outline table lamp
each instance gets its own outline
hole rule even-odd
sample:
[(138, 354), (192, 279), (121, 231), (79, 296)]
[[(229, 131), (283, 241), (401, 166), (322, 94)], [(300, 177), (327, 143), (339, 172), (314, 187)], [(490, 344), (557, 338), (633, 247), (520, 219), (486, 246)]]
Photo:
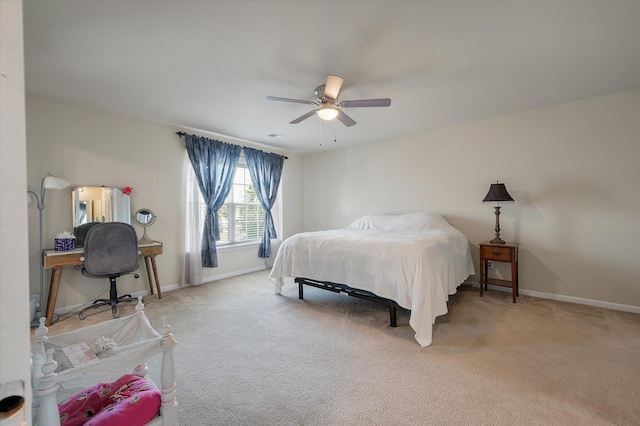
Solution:
[(499, 222), (500, 208), (500, 202), (510, 201), (514, 201), (508, 192), (504, 184), (497, 182), (495, 184), (491, 184), (489, 190), (487, 194), (483, 200), (483, 202), (496, 202), (495, 211), (495, 219), (496, 217), (494, 232), (495, 230), (495, 238), (489, 242), (496, 244), (506, 244), (500, 237), (500, 227)]

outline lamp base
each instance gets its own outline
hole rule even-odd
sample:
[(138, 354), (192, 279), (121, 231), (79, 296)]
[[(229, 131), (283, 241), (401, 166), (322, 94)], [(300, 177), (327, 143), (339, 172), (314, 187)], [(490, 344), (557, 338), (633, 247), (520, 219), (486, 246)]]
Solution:
[(499, 222), (500, 210), (500, 206), (495, 206), (495, 225), (494, 229), (495, 233), (495, 238), (489, 242), (496, 244), (505, 244), (505, 240), (504, 242), (500, 237), (500, 227)]

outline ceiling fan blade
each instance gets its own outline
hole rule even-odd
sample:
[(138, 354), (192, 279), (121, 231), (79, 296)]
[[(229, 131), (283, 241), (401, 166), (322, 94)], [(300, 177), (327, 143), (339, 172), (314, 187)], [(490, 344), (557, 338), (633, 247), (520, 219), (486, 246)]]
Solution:
[(343, 112), (339, 110), (338, 109), (338, 114), (336, 118), (342, 122), (345, 126), (350, 127), (356, 124), (358, 124), (353, 119)]
[(387, 98), (383, 98), (379, 99), (354, 100), (340, 102), (340, 106), (349, 108), (350, 107), (388, 107), (391, 103), (391, 99)]
[(290, 124), (297, 124), (306, 119), (310, 117), (316, 113), (316, 110), (313, 110), (297, 118), (289, 123)]
[(343, 82), (343, 78), (335, 75), (329, 74), (327, 77), (325, 85), (324, 94), (325, 97), (334, 100), (338, 98), (341, 88)]
[(294, 99), (278, 97), (268, 96), (266, 96), (265, 99), (268, 100), (298, 103), (305, 104), (316, 105), (316, 102), (312, 101)]

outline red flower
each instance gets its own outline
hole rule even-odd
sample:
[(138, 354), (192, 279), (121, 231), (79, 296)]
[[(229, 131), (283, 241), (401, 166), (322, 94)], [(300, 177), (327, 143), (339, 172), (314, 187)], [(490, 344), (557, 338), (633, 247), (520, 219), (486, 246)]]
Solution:
[(128, 186), (127, 186), (125, 187), (124, 187), (122, 191), (124, 193), (122, 194), (130, 195), (132, 192), (133, 188)]

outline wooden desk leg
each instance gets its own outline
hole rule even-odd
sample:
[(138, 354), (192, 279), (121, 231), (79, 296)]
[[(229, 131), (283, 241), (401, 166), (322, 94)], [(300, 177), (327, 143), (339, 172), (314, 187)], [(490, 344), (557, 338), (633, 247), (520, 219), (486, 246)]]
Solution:
[(159, 283), (157, 269), (155, 260), (155, 256), (154, 256), (152, 257), (151, 258), (151, 262), (157, 290), (158, 294), (158, 298), (161, 299), (162, 297), (160, 285)]
[(517, 270), (517, 262), (512, 260), (511, 265), (511, 271), (512, 291), (513, 303), (516, 303), (516, 297), (518, 293)]
[(519, 294), (519, 290), (518, 273), (518, 263), (519, 262), (516, 261), (512, 262), (512, 278), (514, 289), (514, 304), (515, 302), (515, 297), (520, 295)]
[(47, 303), (46, 312), (46, 326), (51, 326), (52, 324), (53, 317), (57, 296), (62, 271), (62, 267), (58, 268), (54, 268), (51, 273), (50, 285)]
[(485, 275), (485, 267), (486, 269), (485, 261), (481, 259), (480, 262), (480, 297), (483, 297), (483, 289), (485, 284), (484, 283), (486, 278)]
[(147, 274), (150, 290), (151, 295), (155, 294), (154, 293), (154, 290), (152, 282), (152, 277), (150, 268), (149, 257), (145, 256), (144, 258)]

